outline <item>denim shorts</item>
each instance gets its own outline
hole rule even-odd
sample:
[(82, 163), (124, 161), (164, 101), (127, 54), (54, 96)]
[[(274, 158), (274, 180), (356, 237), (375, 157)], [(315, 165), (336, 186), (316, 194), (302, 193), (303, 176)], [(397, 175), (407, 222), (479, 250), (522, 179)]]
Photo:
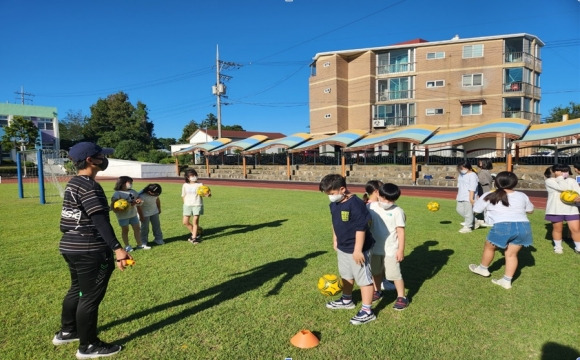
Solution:
[(530, 222), (501, 222), (499, 223), (495, 223), (487, 236), (487, 241), (500, 248), (505, 249), (509, 244), (518, 245), (526, 247), (532, 245), (532, 234)]
[(139, 224), (139, 220), (138, 216), (135, 216), (131, 218), (122, 219), (118, 219), (118, 222), (121, 227), (126, 227), (124, 226)]

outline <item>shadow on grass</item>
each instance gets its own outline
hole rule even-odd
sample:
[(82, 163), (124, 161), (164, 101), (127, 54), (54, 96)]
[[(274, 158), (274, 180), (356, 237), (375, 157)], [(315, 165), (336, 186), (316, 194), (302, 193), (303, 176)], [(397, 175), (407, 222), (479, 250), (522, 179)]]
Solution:
[[(523, 247), (518, 253), (518, 266), (513, 276), (513, 280), (516, 280), (521, 274), (521, 270), (525, 267), (531, 267), (535, 265), (535, 259), (532, 254), (538, 250), (532, 246), (528, 247)], [(503, 249), (498, 249), (495, 253), (499, 252), (503, 258), (495, 260), (489, 267), (488, 270), (493, 273), (493, 272), (498, 270), (505, 266), (505, 257)]]
[(580, 352), (579, 352), (573, 348), (552, 342), (548, 342), (543, 345), (542, 349), (541, 360), (552, 360), (571, 359), (571, 360), (580, 358)]
[(273, 279), (280, 277), (275, 286), (269, 291), (267, 296), (277, 295), (283, 285), (302, 272), (307, 265), (307, 260), (325, 254), (327, 251), (316, 251), (299, 258), (289, 258), (268, 263), (244, 272), (232, 274), (231, 279), (215, 286), (164, 304), (160, 304), (151, 308), (111, 322), (100, 327), (100, 331), (106, 330), (117, 325), (142, 318), (155, 313), (164, 312), (175, 307), (186, 306), (190, 303), (199, 301), (203, 299), (207, 300), (184, 309), (159, 321), (144, 327), (115, 341), (122, 344), (143, 336), (150, 334), (164, 327), (178, 322), (188, 317), (216, 306), (225, 301), (232, 300), (247, 292), (260, 288), (265, 283)]
[[(401, 264), (401, 270), (407, 291), (407, 298), (411, 303), (413, 297), (418, 293), (423, 283), (427, 280), (435, 276), (447, 263), (454, 251), (450, 249), (437, 250), (429, 248), (440, 243), (433, 240), (429, 240), (420, 245), (415, 247), (411, 253), (405, 257)], [(396, 291), (383, 291), (384, 299), (373, 309), (378, 313), (389, 304), (395, 300), (397, 295)]]
[[(562, 230), (563, 244), (569, 245), (568, 246), (573, 250), (575, 249), (575, 245), (571, 237), (571, 233), (566, 222), (565, 224), (564, 222)], [(546, 232), (545, 239), (551, 241), (553, 240), (552, 232), (553, 228), (553, 224), (551, 223), (546, 223), (545, 226)]]
[[(280, 226), (289, 219), (282, 219), (264, 223), (248, 225), (238, 224), (216, 227), (209, 228), (205, 228), (202, 226), (203, 230), (202, 241), (215, 238), (240, 234), (248, 232), (252, 232), (258, 230), (262, 228), (271, 227), (278, 227)], [(164, 239), (164, 242), (167, 243), (175, 241), (185, 241), (189, 238), (191, 234), (185, 233), (182, 235)]]
[(407, 298), (412, 301), (413, 296), (417, 294), (425, 281), (435, 276), (447, 263), (454, 251), (450, 249), (429, 249), (439, 244), (439, 242), (434, 240), (429, 240), (414, 248), (412, 252), (404, 258), (401, 264), (401, 270), (407, 291)]

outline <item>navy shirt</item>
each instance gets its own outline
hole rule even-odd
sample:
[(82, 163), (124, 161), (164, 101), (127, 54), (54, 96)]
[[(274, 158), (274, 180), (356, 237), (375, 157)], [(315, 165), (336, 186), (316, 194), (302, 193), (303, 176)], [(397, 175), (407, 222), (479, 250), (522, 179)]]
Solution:
[(359, 198), (353, 195), (346, 201), (337, 203), (331, 202), (330, 206), (333, 228), (337, 238), (337, 245), (338, 249), (346, 253), (352, 254), (354, 251), (356, 231), (365, 231), (365, 239), (362, 251), (370, 249), (374, 245), (374, 240), (369, 230), (369, 224), (371, 220), (371, 216), (364, 202)]

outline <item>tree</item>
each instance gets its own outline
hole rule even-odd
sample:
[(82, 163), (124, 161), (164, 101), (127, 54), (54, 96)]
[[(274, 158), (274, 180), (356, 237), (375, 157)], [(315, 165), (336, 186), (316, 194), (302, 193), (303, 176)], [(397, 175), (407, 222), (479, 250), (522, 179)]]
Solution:
[(189, 138), (194, 132), (200, 128), (200, 125), (194, 120), (190, 120), (190, 122), (184, 126), (183, 130), (182, 131), (182, 136), (178, 139), (178, 143), (179, 143), (183, 144), (188, 142)]
[(550, 123), (555, 122), (559, 122), (563, 120), (563, 115), (567, 114), (569, 119), (576, 119), (580, 118), (580, 104), (575, 104), (574, 102), (570, 102), (570, 106), (566, 107), (561, 107), (559, 106), (555, 108), (554, 107), (550, 113), (550, 116), (546, 118), (546, 122)]
[(94, 141), (104, 147), (112, 147), (117, 148), (122, 142), (130, 140), (134, 143), (139, 143), (138, 147), (130, 148), (132, 147), (124, 148), (121, 156), (117, 150), (113, 156), (126, 159), (135, 159), (135, 154), (140, 151), (147, 151), (154, 148), (153, 124), (149, 121), (147, 108), (145, 104), (138, 102), (136, 107), (130, 103), (128, 95), (122, 92), (110, 95), (105, 99), (99, 99), (95, 104), (91, 106), (91, 115), (88, 119), (85, 128), (85, 136), (87, 140)]
[(115, 153), (114, 151), (115, 158), (127, 160), (137, 160), (137, 155), (142, 152), (144, 152), (148, 150), (144, 144), (136, 140), (129, 139), (127, 140), (122, 140), (117, 143), (115, 147)]
[(171, 145), (174, 145), (178, 143), (176, 139), (174, 138), (155, 138), (155, 148), (158, 149), (164, 149), (169, 150), (171, 149)]
[(34, 149), (37, 144), (39, 145), (38, 139), (39, 135), (39, 131), (32, 121), (25, 119), (21, 116), (14, 116), (14, 117), (8, 126), (4, 127), (4, 134), (2, 137), (2, 148), (5, 150), (10, 150), (14, 148), (22, 150), (29, 149)]
[(80, 110), (75, 112), (69, 110), (66, 115), (59, 123), (59, 127), (60, 145), (61, 149), (69, 149), (73, 145), (78, 142), (84, 140), (85, 127), (87, 123), (87, 120)]

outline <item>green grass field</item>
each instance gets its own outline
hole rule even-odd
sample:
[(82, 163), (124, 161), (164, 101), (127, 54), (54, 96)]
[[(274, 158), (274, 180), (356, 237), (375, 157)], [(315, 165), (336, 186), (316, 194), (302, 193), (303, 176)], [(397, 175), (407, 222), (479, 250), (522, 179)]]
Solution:
[[(520, 253), (520, 264), (511, 290), (506, 290), (468, 271), (467, 264), (479, 262), (487, 229), (479, 229), (470, 234), (458, 234), (460, 218), (456, 213), (454, 200), (440, 200), (441, 210), (435, 213), (427, 212), (426, 205), (430, 198), (402, 197), (398, 203), (407, 213), (407, 243), (402, 268), (411, 305), (400, 313), (391, 309), (396, 295), (391, 292), (375, 307), (378, 319), (368, 325), (354, 326), (348, 323), (357, 310), (331, 311), (323, 305), (330, 299), (317, 292), (317, 278), (325, 273), (336, 273), (336, 258), (333, 250), (327, 197), (319, 192), (212, 186), (212, 198), (206, 199), (201, 224), (205, 231), (204, 242), (195, 246), (185, 241), (188, 232), (181, 223), (181, 184), (163, 184), (161, 220), (166, 244), (132, 253), (138, 263), (124, 272), (114, 271), (107, 294), (100, 308), (100, 337), (105, 341), (121, 343), (125, 348), (114, 359), (541, 359), (575, 359), (580, 356), (579, 331), (580, 308), (578, 278), (580, 271), (580, 256), (567, 244), (563, 255), (554, 255), (541, 208), (530, 216), (534, 232), (534, 246)], [(38, 198), (18, 199), (16, 185), (0, 184), (0, 236), (2, 284), (0, 291), (1, 355), (2, 359), (73, 359), (77, 344), (54, 347), (50, 340), (59, 326), (61, 300), (69, 286), (68, 271), (58, 252), (60, 198), (50, 198), (47, 205), (38, 205)], [(290, 345), (290, 338), (302, 329), (309, 329), (320, 338), (320, 345), (311, 349), (300, 349)], [(493, 278), (503, 275), (504, 259), (498, 253), (490, 268)], [(112, 195), (113, 182), (102, 182), (107, 194)], [(140, 190), (146, 183), (137, 181), (133, 186)], [(355, 289), (354, 298), (360, 304), (360, 293)], [(113, 222), (119, 236), (119, 228), (113, 216)]]

